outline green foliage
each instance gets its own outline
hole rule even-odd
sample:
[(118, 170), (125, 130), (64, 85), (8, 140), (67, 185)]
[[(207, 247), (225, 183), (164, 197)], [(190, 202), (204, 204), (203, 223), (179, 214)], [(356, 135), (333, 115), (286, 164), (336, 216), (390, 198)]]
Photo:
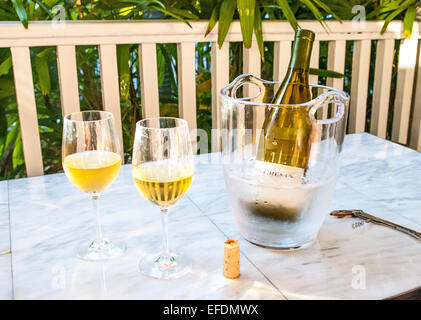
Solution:
[[(359, 4), (365, 7), (368, 19), (385, 19), (384, 30), (392, 19), (403, 19), (405, 36), (410, 37), (418, 6), (415, 0), (197, 0), (76, 0), (0, 0), (0, 21), (21, 21), (24, 27), (28, 27), (28, 21), (54, 19), (60, 10), (52, 9), (57, 5), (64, 6), (65, 20), (104, 20), (176, 19), (189, 25), (189, 20), (204, 19), (209, 20), (206, 35), (218, 25), (218, 45), (222, 45), (233, 20), (239, 20), (245, 46), (249, 47), (254, 32), (262, 58), (262, 78), (272, 79), (273, 51), (273, 42), (263, 42), (262, 31), (262, 20), (287, 20), (294, 29), (299, 28), (298, 20), (317, 19), (323, 26), (328, 19), (348, 20), (353, 18), (352, 7)], [(31, 48), (34, 86), (45, 171), (49, 173), (61, 171), (61, 148), (62, 120), (55, 47)], [(9, 49), (0, 47), (0, 180), (24, 176), (25, 172), (23, 149), (15, 95), (12, 63)], [(141, 117), (142, 112), (139, 79), (138, 45), (117, 45), (117, 52), (125, 157), (130, 162), (135, 124)], [(97, 46), (77, 46), (76, 52), (81, 110), (102, 109), (102, 102), (98, 50)], [(156, 44), (160, 107), (160, 115), (165, 116), (178, 116), (177, 48), (175, 44)], [(211, 88), (210, 43), (202, 42), (196, 46), (196, 98), (198, 127), (207, 131), (209, 138), (212, 124), (211, 99)], [(230, 81), (242, 72), (242, 43), (230, 43)], [(320, 83), (326, 83), (326, 77), (344, 77), (327, 70), (312, 69), (310, 73), (319, 75)], [(327, 43), (320, 43), (320, 68), (325, 69), (327, 64)], [(350, 88), (350, 67), (352, 55), (347, 54), (345, 76), (345, 90)], [(396, 79), (396, 52), (392, 79)], [(347, 50), (352, 51), (352, 43), (347, 45)]]
[(413, 23), (415, 19), (416, 7), (416, 0), (394, 0), (390, 1), (384, 1), (384, 4), (379, 11), (379, 14), (385, 21), (381, 31), (382, 35), (385, 32), (389, 23), (398, 16), (406, 11), (405, 15), (404, 24), (404, 31), (406, 37), (410, 37), (411, 32)]
[[(286, 19), (291, 25), (294, 30), (299, 28), (297, 17), (301, 11), (307, 12), (313, 20), (315, 17), (323, 26), (329, 15), (340, 21), (340, 18), (333, 12), (328, 4), (326, 4), (326, 0), (301, 0), (297, 1), (279, 0), (274, 1), (252, 0), (221, 0), (216, 3), (215, 8), (210, 18), (206, 33), (207, 35), (213, 28), (218, 20), (219, 24), (218, 29), (218, 43), (220, 47), (224, 41), (230, 25), (234, 18), (239, 17), (244, 45), (246, 48), (250, 48), (253, 32), (255, 33), (260, 53), (264, 58), (263, 45), (263, 41), (261, 23), (261, 19)], [(219, 16), (217, 9), (220, 4)], [(301, 5), (306, 9), (302, 10)]]
[[(254, 27), (255, 17), (256, 2), (255, 0), (237, 0), (237, 9), (239, 13), (241, 29), (244, 46), (247, 48), (250, 48), (252, 43), (252, 38)], [(264, 41), (261, 37), (259, 41)], [(263, 55), (263, 52), (260, 53)]]
[[(233, 16), (236, 9), (236, 0), (223, 0), (220, 7), (219, 21), (218, 34), (218, 43), (219, 47), (221, 47), (223, 43), (228, 32), (230, 26), (233, 19)], [(208, 30), (212, 30), (211, 29), (208, 25)]]
[(26, 29), (28, 26), (28, 17), (26, 13), (24, 5), (23, 0), (11, 0), (16, 13), (19, 18), (19, 19), (25, 27)]

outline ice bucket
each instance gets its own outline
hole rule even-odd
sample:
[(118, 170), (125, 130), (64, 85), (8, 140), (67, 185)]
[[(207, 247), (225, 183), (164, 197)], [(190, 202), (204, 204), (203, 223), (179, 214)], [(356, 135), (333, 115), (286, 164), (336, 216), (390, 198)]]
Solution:
[[(304, 104), (296, 105), (274, 105), (270, 103), (280, 83), (261, 79), (249, 74), (245, 74), (238, 77), (220, 92), (222, 159), (225, 182), (234, 218), (240, 232), (245, 239), (254, 244), (275, 249), (298, 249), (309, 245), (315, 240), (329, 209), (338, 176), (340, 156), (345, 134), (349, 95), (341, 90), (319, 85), (310, 85), (312, 100)], [(280, 108), (286, 112), (295, 112), (301, 108), (307, 108), (312, 127), (310, 154), (305, 176), (296, 176), (288, 174), (273, 175), (262, 172), (262, 162), (255, 159), (264, 134), (263, 126), (266, 114), (273, 108)]]

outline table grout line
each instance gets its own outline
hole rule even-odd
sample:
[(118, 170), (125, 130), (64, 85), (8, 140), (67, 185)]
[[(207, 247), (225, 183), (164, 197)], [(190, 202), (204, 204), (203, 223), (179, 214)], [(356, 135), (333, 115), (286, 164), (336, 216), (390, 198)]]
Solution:
[[(242, 254), (253, 267), (265, 278), (268, 282), (285, 300), (290, 300), (282, 292), (268, 277), (263, 271), (258, 268), (256, 264), (254, 264), (244, 251), (241, 248), (240, 251)], [(216, 228), (219, 232), (221, 232), (226, 239), (230, 238), (208, 215), (206, 215), (204, 211), (189, 197), (189, 198), (196, 207), (201, 211), (203, 216), (207, 218)], [(225, 212), (220, 212), (218, 213), (214, 213), (210, 215), (212, 215), (224, 213)]]
[[(289, 300), (283, 293), (269, 278), (248, 256), (241, 248), (240, 251), (250, 264), (267, 280), (272, 286), (285, 300)], [(207, 217), (210, 222), (227, 238), (225, 239), (229, 239), (230, 237), (221, 229), (219, 227), (210, 217)]]

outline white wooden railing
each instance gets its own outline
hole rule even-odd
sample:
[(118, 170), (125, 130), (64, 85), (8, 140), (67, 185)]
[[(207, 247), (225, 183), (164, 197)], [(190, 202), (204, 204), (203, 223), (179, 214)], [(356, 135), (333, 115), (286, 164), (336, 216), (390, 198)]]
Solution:
[[(139, 44), (139, 60), (141, 89), (142, 117), (159, 116), (159, 100), (155, 43), (177, 43), (178, 54), (179, 116), (188, 120), (190, 129), (196, 129), (195, 42), (212, 42), (211, 60), (212, 76), (212, 127), (220, 130), (220, 112), (218, 104), (218, 91), (229, 82), (229, 42), (242, 40), (240, 25), (234, 22), (221, 49), (217, 47), (217, 27), (205, 39), (204, 34), (208, 21), (191, 22), (192, 28), (181, 22), (158, 20), (160, 21), (123, 22), (119, 21), (67, 22), (64, 27), (50, 22), (32, 22), (27, 30), (18, 22), (0, 22), (0, 47), (9, 47), (11, 51), (18, 108), (26, 167), (28, 176), (43, 175), (43, 167), (29, 48), (33, 46), (57, 46), (58, 71), (63, 115), (80, 110), (75, 49), (75, 45), (98, 45), (99, 49), (104, 110), (111, 111), (115, 116), (118, 133), (122, 141), (122, 135), (116, 48), (116, 44)], [(411, 39), (404, 39), (402, 22), (392, 22), (384, 34), (379, 34), (384, 21), (367, 21), (364, 29), (355, 29), (350, 21), (346, 21), (341, 24), (335, 21), (329, 22), (329, 33), (317, 21), (299, 21), (301, 27), (315, 31), (316, 38), (310, 67), (318, 67), (320, 41), (328, 41), (328, 69), (344, 73), (346, 40), (354, 40), (351, 91), (351, 102), (349, 118), (349, 133), (364, 132), (366, 120), (366, 106), (369, 74), (371, 41), (378, 40), (375, 67), (371, 123), (370, 132), (384, 138), (386, 134), (395, 39), (401, 39), (397, 83), (393, 114), (392, 140), (421, 151), (421, 62), (418, 52), (420, 23), (414, 25)], [(287, 69), (294, 32), (286, 21), (263, 21), (264, 41), (275, 41), (273, 77), (275, 81), (282, 79)], [(254, 39), (253, 47), (243, 51), (243, 73), (250, 73), (260, 76), (261, 68), (259, 52)], [(220, 146), (217, 129), (212, 135), (212, 151), (218, 151)], [(327, 85), (343, 89), (343, 79), (328, 79)], [(310, 82), (317, 82), (317, 76), (312, 76)]]

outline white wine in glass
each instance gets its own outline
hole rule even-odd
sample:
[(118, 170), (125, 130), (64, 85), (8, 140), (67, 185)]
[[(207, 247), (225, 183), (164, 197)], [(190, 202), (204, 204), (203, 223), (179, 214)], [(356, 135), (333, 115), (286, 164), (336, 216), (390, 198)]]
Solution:
[(161, 207), (165, 207), (173, 204), (185, 195), (191, 184), (193, 177), (193, 169), (190, 165), (176, 164), (172, 164), (170, 160), (162, 160), (164, 161), (148, 162), (133, 169), (133, 178), (137, 189), (142, 196)]
[(122, 160), (120, 154), (120, 149), (119, 142), (115, 133), (114, 118), (111, 113), (103, 111), (85, 111), (68, 114), (64, 119), (62, 151), (63, 165), (64, 171), (70, 182), (83, 191), (91, 195), (96, 213), (96, 235), (94, 239), (83, 241), (76, 247), (76, 252), (78, 257), (84, 260), (93, 261), (102, 261), (117, 257), (123, 254), (125, 250), (125, 245), (121, 242), (114, 242), (103, 236), (101, 228), (99, 205), (100, 193), (110, 186), (117, 177), (119, 173)]
[(139, 121), (136, 126), (135, 140), (133, 149), (132, 172), (134, 182), (137, 189), (142, 196), (160, 207), (163, 232), (163, 251), (158, 255), (148, 256), (142, 259), (139, 264), (140, 270), (146, 275), (161, 279), (176, 279), (188, 273), (191, 267), (188, 257), (169, 251), (168, 236), (168, 208), (182, 198), (186, 193), (192, 182), (194, 170), (192, 148), (188, 126), (186, 120), (175, 118), (151, 118)]
[(93, 150), (89, 151), (79, 152), (68, 156), (64, 159), (63, 166), (69, 180), (76, 186), (83, 191), (91, 194), (103, 192), (117, 177), (121, 166), (121, 156), (117, 153), (106, 151)]

